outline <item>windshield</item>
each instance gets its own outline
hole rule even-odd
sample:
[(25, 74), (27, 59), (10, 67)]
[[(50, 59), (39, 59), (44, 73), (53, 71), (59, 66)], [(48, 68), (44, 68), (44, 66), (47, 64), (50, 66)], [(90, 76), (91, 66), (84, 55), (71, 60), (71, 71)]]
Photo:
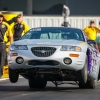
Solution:
[(58, 29), (60, 28), (55, 29), (57, 28), (53, 29), (55, 28), (47, 29), (48, 28), (41, 29), (43, 28), (37, 29), (34, 28), (30, 30), (21, 38), (24, 39), (55, 39), (66, 40), (73, 39), (81, 41), (85, 41), (82, 31), (78, 29), (74, 29), (68, 28), (69, 29), (65, 28), (62, 28)]

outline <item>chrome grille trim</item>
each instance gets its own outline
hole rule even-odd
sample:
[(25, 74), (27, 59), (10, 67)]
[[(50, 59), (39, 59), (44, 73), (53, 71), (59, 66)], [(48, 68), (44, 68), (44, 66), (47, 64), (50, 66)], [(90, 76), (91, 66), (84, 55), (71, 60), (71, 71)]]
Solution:
[(32, 47), (31, 50), (34, 55), (38, 57), (48, 57), (52, 55), (53, 55), (56, 50), (56, 48), (54, 47)]

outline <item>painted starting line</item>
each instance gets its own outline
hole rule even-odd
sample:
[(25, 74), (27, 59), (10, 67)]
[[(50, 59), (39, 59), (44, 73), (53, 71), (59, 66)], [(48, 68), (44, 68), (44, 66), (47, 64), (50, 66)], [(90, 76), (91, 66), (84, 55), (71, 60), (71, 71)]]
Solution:
[(4, 78), (2, 79), (1, 77), (0, 81), (7, 80), (10, 78)]
[[(10, 78), (1, 78), (0, 81), (8, 80)], [(20, 77), (18, 78), (22, 78), (24, 77)]]

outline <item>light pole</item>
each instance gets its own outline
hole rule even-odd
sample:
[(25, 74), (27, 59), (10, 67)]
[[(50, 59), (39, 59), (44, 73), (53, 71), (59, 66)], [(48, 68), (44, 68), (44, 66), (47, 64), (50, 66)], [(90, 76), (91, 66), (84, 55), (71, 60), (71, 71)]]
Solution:
[(68, 0), (65, 0), (65, 5), (68, 6)]
[(32, 7), (33, 3), (32, 5), (32, 0), (27, 0), (27, 15), (32, 15)]

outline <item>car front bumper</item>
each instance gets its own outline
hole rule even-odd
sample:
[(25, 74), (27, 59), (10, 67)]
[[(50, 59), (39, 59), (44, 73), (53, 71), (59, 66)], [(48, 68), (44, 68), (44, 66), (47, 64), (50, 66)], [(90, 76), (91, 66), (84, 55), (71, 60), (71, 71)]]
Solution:
[[(85, 61), (86, 57), (86, 53), (82, 52), (66, 51), (61, 51), (57, 50), (54, 54), (48, 57), (38, 57), (33, 54), (30, 50), (26, 51), (28, 50), (17, 50), (15, 51), (10, 51), (8, 55), (8, 63), (10, 68), (13, 69), (21, 69), (36, 68), (57, 68), (62, 69), (77, 70), (81, 70), (84, 66)], [(41, 64), (43, 65), (38, 64), (34, 66), (35, 65), (31, 65), (27, 63), (30, 61), (33, 61), (31, 60), (35, 60), (43, 62), (48, 61), (56, 61), (60, 64), (56, 65), (51, 66), (53, 65), (49, 65), (43, 64), (45, 65)], [(19, 58), (17, 57), (22, 57), (24, 60), (25, 61), (21, 64), (17, 64), (16, 62), (16, 58)], [(72, 63), (68, 65), (64, 63), (64, 58), (70, 58), (72, 61)], [(72, 57), (68, 56), (71, 54), (79, 54), (79, 55), (78, 59), (77, 57)], [(12, 53), (18, 53), (18, 56), (11, 56)]]

